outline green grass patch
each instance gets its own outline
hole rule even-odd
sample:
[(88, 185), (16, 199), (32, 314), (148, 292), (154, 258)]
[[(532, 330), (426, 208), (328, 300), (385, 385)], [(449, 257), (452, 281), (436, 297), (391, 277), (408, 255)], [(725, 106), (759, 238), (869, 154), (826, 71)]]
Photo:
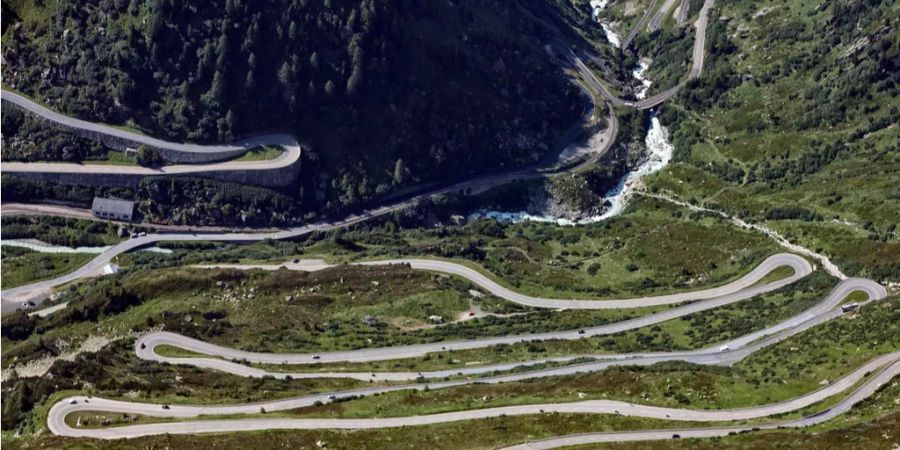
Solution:
[(93, 259), (97, 255), (81, 253), (40, 253), (23, 248), (4, 246), (2, 250), (2, 288), (7, 289), (55, 277), (72, 271)]

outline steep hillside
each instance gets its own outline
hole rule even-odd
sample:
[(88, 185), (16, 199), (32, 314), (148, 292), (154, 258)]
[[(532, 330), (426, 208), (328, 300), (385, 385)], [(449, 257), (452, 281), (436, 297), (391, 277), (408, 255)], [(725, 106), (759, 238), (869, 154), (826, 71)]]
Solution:
[(87, 119), (130, 126), (162, 138), (200, 142), (219, 142), (262, 131), (291, 130), (310, 145), (306, 176), (317, 176), (315, 188), (339, 204), (353, 204), (407, 183), (457, 177), (470, 173), (534, 162), (551, 149), (556, 138), (578, 118), (581, 105), (575, 88), (545, 54), (540, 28), (520, 10), (519, 3), (496, 0), (461, 2), (396, 0), (392, 1), (222, 0), (202, 4), (173, 0), (102, 0), (45, 2), (3, 0), (3, 83), (69, 114)]
[(712, 13), (708, 36), (709, 52), (703, 77), (688, 84), (680, 96), (662, 107), (662, 120), (672, 132), (676, 163), (649, 183), (651, 188), (767, 224), (795, 241), (828, 254), (851, 274), (860, 274), (882, 280), (900, 280), (900, 241), (895, 229), (900, 220), (900, 129), (895, 125), (900, 112), (897, 78), (900, 66), (900, 3), (889, 1), (762, 1), (721, 2)]

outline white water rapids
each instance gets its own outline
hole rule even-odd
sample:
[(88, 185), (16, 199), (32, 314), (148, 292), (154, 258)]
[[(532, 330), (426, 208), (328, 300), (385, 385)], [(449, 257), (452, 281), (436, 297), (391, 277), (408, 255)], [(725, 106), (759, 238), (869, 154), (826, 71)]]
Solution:
[(606, 37), (610, 44), (617, 48), (621, 47), (621, 42), (620, 38), (609, 25), (601, 20), (601, 14), (610, 0), (591, 0), (590, 5), (592, 8), (592, 17), (594, 21), (598, 22), (605, 33)]
[[(670, 162), (673, 152), (673, 147), (668, 140), (668, 130), (662, 126), (657, 117), (651, 115), (651, 123), (645, 139), (645, 144), (649, 154), (645, 162), (619, 179), (615, 187), (606, 192), (602, 199), (604, 203), (609, 202), (611, 206), (602, 214), (581, 219), (576, 221), (547, 215), (534, 215), (525, 211), (511, 212), (488, 210), (479, 211), (470, 215), (469, 220), (486, 217), (503, 222), (514, 222), (529, 221), (551, 223), (568, 226), (595, 223), (621, 214), (624, 210), (628, 201), (644, 176), (654, 173), (662, 169)], [(637, 98), (644, 99), (652, 82), (643, 77), (650, 64), (645, 60), (641, 60), (640, 64), (632, 72), (633, 76), (641, 83), (642, 87), (635, 94)], [(594, 9), (594, 19), (599, 21), (599, 13), (606, 5), (607, 0), (595, 0), (590, 3)]]

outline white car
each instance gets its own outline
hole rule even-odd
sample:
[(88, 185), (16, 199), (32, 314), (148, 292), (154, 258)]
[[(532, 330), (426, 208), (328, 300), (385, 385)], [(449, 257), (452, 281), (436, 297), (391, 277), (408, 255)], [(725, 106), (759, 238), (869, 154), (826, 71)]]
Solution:
[(721, 345), (723, 346), (719, 347), (719, 351), (722, 352), (730, 350), (730, 348), (727, 344), (725, 345)]

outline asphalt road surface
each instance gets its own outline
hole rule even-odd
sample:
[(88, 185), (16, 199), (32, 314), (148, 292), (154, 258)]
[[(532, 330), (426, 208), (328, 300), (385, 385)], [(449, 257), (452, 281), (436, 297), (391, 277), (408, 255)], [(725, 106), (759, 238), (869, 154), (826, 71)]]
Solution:
[[(156, 404), (137, 403), (78, 396), (65, 399), (52, 406), (47, 423), (54, 434), (110, 439), (168, 433), (186, 434), (274, 429), (307, 429), (328, 428), (345, 429), (378, 428), (421, 425), (508, 415), (539, 414), (552, 412), (573, 413), (618, 414), (684, 421), (722, 421), (758, 418), (798, 410), (847, 390), (869, 376), (863, 385), (835, 406), (799, 421), (783, 422), (779, 426), (806, 426), (842, 413), (895, 376), (900, 368), (900, 352), (878, 357), (844, 377), (818, 390), (794, 399), (768, 405), (728, 410), (695, 410), (663, 408), (616, 401), (594, 400), (570, 403), (555, 403), (481, 409), (440, 414), (380, 419), (249, 419), (149, 424), (97, 429), (72, 428), (65, 424), (65, 416), (73, 412), (86, 410), (138, 414), (155, 417), (188, 418), (206, 415), (245, 414), (292, 409), (330, 400), (329, 395), (339, 398), (402, 390), (438, 389), (478, 382), (492, 384), (597, 371), (618, 365), (647, 365), (676, 360), (700, 364), (731, 365), (761, 349), (841, 315), (839, 305), (851, 292), (862, 291), (870, 298), (866, 303), (885, 297), (887, 293), (883, 287), (869, 280), (851, 278), (840, 283), (823, 301), (800, 314), (763, 330), (726, 342), (724, 346), (685, 352), (583, 355), (466, 369), (415, 373), (391, 373), (313, 372), (290, 375), (296, 377), (345, 377), (378, 381), (405, 380), (421, 377), (428, 379), (459, 375), (487, 374), (551, 360), (560, 361), (589, 357), (597, 361), (566, 366), (478, 378), (369, 388), (242, 405), (212, 406), (173, 405), (167, 410)], [(211, 349), (201, 342), (170, 333), (150, 333), (135, 344), (139, 358), (192, 365), (248, 376), (261, 376), (270, 374), (253, 373), (254, 368), (211, 358), (180, 358), (168, 360), (155, 354), (152, 349), (159, 344), (174, 345), (195, 351), (206, 352)], [(584, 443), (623, 440), (666, 439), (677, 433), (686, 437), (750, 429), (750, 425), (730, 428), (658, 430), (589, 434), (563, 437), (527, 444), (550, 448), (585, 439)], [(223, 347), (212, 346), (211, 355)], [(220, 356), (239, 357), (243, 354), (226, 354)], [(351, 358), (347, 361), (367, 360)]]
[(681, 0), (681, 1), (676, 14), (676, 18), (678, 25), (683, 25), (687, 21), (689, 10), (690, 5), (689, 0)]
[[(546, 177), (560, 172), (533, 167), (509, 172), (489, 175), (443, 187), (425, 191), (380, 207), (363, 211), (336, 222), (322, 222), (276, 232), (260, 233), (239, 232), (235, 233), (188, 233), (154, 234), (128, 240), (116, 245), (71, 273), (52, 279), (26, 285), (0, 292), (0, 312), (7, 312), (19, 309), (26, 300), (38, 303), (48, 297), (52, 289), (80, 278), (98, 275), (104, 266), (120, 254), (141, 247), (164, 241), (254, 242), (269, 239), (287, 239), (299, 237), (315, 231), (322, 231), (343, 227), (381, 216), (410, 206), (425, 198), (435, 195), (453, 193), (475, 194), (508, 183)], [(47, 119), (94, 132), (106, 134), (166, 148), (178, 148), (187, 151), (221, 151), (233, 148), (229, 146), (204, 146), (170, 143), (100, 124), (95, 124), (64, 116), (38, 105), (24, 97), (7, 91), (2, 91), (3, 99), (11, 101)], [(571, 50), (567, 45), (562, 44), (563, 54), (581, 74), (588, 86), (606, 98), (610, 103), (630, 106), (640, 109), (651, 108), (673, 96), (683, 84), (678, 85), (647, 99), (635, 102), (621, 99), (611, 94), (596, 76)], [(690, 77), (697, 77), (702, 71), (707, 14), (714, 0), (707, 0), (696, 24), (697, 29)], [(579, 123), (567, 132), (562, 144), (570, 143), (577, 134), (578, 126), (590, 119), (592, 109), (586, 108)], [(86, 169), (92, 170), (97, 166), (89, 165), (45, 163), (65, 171)], [(264, 140), (274, 136), (275, 141), (263, 142), (268, 145), (287, 140), (294, 142), (293, 137), (285, 135), (271, 135), (254, 138)], [(602, 150), (588, 162), (593, 162), (610, 147), (615, 140), (613, 136)], [(618, 123), (610, 107), (611, 121), (614, 134), (618, 129)], [(209, 170), (209, 165), (193, 166), (199, 170)], [(9, 170), (9, 165), (18, 163), (4, 163), (4, 170)], [(26, 166), (37, 164), (41, 167), (42, 163), (20, 163)], [(122, 166), (115, 166), (116, 170), (121, 170)], [(556, 42), (557, 51), (561, 46)], [(134, 170), (144, 170), (135, 166)]]
[(656, 12), (650, 21), (648, 25), (648, 30), (653, 32), (660, 29), (662, 22), (666, 15), (671, 9), (673, 7), (676, 0), (665, 0), (662, 7)]
[[(296, 238), (317, 231), (325, 231), (348, 226), (410, 207), (420, 201), (434, 195), (464, 193), (468, 195), (475, 194), (503, 184), (546, 177), (569, 170), (578, 170), (596, 161), (615, 141), (618, 125), (614, 112), (610, 107), (609, 126), (604, 132), (610, 134), (603, 148), (597, 150), (593, 156), (583, 163), (572, 168), (546, 169), (539, 167), (524, 168), (516, 171), (488, 175), (442, 187), (428, 189), (391, 202), (384, 206), (368, 209), (336, 221), (325, 221), (298, 227), (263, 233), (244, 231), (229, 233), (199, 232), (181, 233), (158, 233), (130, 239), (117, 244), (76, 270), (62, 276), (2, 291), (0, 311), (4, 313), (18, 309), (26, 300), (39, 303), (48, 297), (52, 289), (81, 278), (95, 276), (102, 272), (102, 268), (120, 254), (142, 247), (165, 241), (257, 242), (269, 239), (278, 240)], [(581, 125), (589, 120), (593, 112), (593, 102), (586, 106), (581, 119), (562, 141), (571, 143)], [(4, 171), (9, 163), (4, 163)]]
[[(742, 420), (765, 417), (798, 410), (850, 389), (855, 384), (868, 377), (864, 385), (837, 405), (822, 413), (792, 423), (796, 426), (805, 426), (841, 413), (860, 400), (870, 395), (900, 372), (900, 351), (875, 358), (844, 377), (818, 390), (796, 398), (768, 405), (722, 410), (697, 410), (666, 408), (609, 400), (594, 400), (566, 403), (550, 403), (468, 410), (437, 414), (387, 418), (355, 419), (250, 419), (173, 422), (92, 429), (72, 428), (65, 423), (66, 415), (79, 411), (99, 411), (145, 415), (150, 417), (189, 418), (204, 416), (259, 413), (261, 409), (272, 412), (309, 406), (317, 402), (329, 402), (329, 396), (371, 395), (377, 393), (413, 389), (434, 389), (467, 384), (465, 380), (406, 386), (389, 386), (349, 391), (336, 394), (321, 394), (274, 401), (240, 405), (206, 406), (173, 405), (168, 409), (163, 409), (160, 405), (75, 396), (61, 400), (52, 407), (48, 416), (48, 425), (52, 433), (59, 435), (108, 439), (127, 438), (160, 434), (188, 434), (276, 429), (364, 429), (422, 425), (503, 416), (557, 412), (564, 413), (616, 414), (682, 421), (698, 421), (702, 422)], [(478, 379), (479, 383), (499, 383), (550, 375), (529, 373), (482, 379)], [(645, 433), (644, 439), (656, 439), (657, 430), (630, 433)], [(627, 360), (626, 364), (633, 364), (633, 360)]]
[(66, 127), (110, 136), (131, 142), (136, 145), (147, 145), (157, 148), (179, 152), (209, 155), (214, 159), (229, 159), (239, 153), (263, 146), (277, 146), (283, 148), (284, 152), (276, 158), (268, 160), (242, 161), (232, 161), (204, 164), (186, 164), (172, 165), (156, 168), (126, 165), (41, 162), (3, 162), (4, 173), (74, 173), (118, 175), (122, 174), (145, 175), (202, 175), (206, 173), (232, 171), (265, 171), (285, 168), (296, 164), (301, 155), (301, 147), (293, 136), (286, 134), (269, 134), (257, 136), (230, 144), (220, 145), (204, 145), (169, 142), (103, 124), (93, 123), (63, 115), (42, 106), (23, 96), (3, 89), (0, 95), (2, 99), (44, 119)]
[[(413, 269), (438, 272), (463, 278), (496, 296), (517, 304), (540, 308), (569, 309), (618, 309), (669, 305), (692, 301), (718, 298), (736, 294), (739, 300), (777, 289), (790, 284), (812, 273), (812, 267), (807, 260), (794, 254), (780, 253), (767, 258), (751, 271), (735, 281), (715, 288), (664, 295), (623, 299), (595, 300), (541, 298), (518, 293), (503, 286), (494, 281), (492, 276), (462, 264), (439, 260), (409, 258), (351, 263), (351, 265), (374, 266), (407, 265)], [(224, 268), (245, 269), (318, 271), (338, 266), (328, 264), (322, 260), (302, 260), (298, 263), (268, 264), (214, 264), (197, 266), (203, 268)], [(771, 272), (779, 267), (789, 267), (795, 272), (788, 277), (754, 288), (750, 288)]]
[[(511, 406), (407, 417), (352, 419), (240, 419), (175, 422), (92, 429), (70, 428), (64, 418), (76, 411), (107, 411), (173, 418), (191, 418), (203, 415), (249, 414), (290, 409), (329, 401), (329, 393), (253, 404), (214, 406), (175, 405), (165, 410), (159, 405), (74, 396), (60, 401), (49, 410), (48, 426), (54, 434), (108, 439), (163, 434), (187, 434), (276, 429), (361, 429), (423, 425), (510, 415), (561, 413), (618, 414), (681, 421), (732, 421), (766, 417), (801, 409), (864, 383), (836, 405), (804, 419), (761, 425), (756, 428), (797, 427), (822, 422), (844, 412), (900, 373), (900, 352), (878, 357), (839, 380), (809, 394), (778, 403), (730, 410), (698, 410), (667, 408), (604, 400)], [(318, 354), (273, 354), (241, 352), (170, 333), (151, 333), (138, 340), (135, 350), (140, 358), (165, 362), (153, 349), (162, 343), (224, 358), (242, 358), (255, 362), (303, 364), (336, 361), (363, 362), (415, 357), (444, 350), (478, 348), (507, 343), (553, 339), (578, 339), (630, 330), (739, 301), (787, 285), (812, 271), (807, 261), (793, 255), (775, 255), (741, 279), (724, 286), (690, 293), (624, 300), (586, 300), (537, 298), (510, 291), (477, 271), (447, 262), (424, 260), (379, 261), (364, 264), (405, 263), (416, 269), (444, 272), (465, 278), (498, 296), (527, 305), (552, 308), (614, 308), (652, 306), (692, 302), (641, 317), (587, 329)], [(864, 291), (872, 302), (887, 295), (883, 287), (870, 280), (851, 278), (844, 280), (819, 304), (785, 321), (712, 348), (686, 352), (580, 355), (446, 371), (361, 373), (357, 372), (306, 372), (290, 374), (295, 377), (345, 377), (383, 381), (482, 375), (551, 361), (564, 362), (587, 357), (590, 362), (480, 378), (367, 388), (335, 393), (337, 398), (409, 389), (443, 388), (471, 383), (499, 383), (595, 371), (618, 365), (647, 365), (676, 360), (700, 364), (732, 365), (758, 350), (841, 315), (840, 302), (852, 291)], [(124, 241), (68, 275), (3, 292), (3, 312), (16, 308), (24, 297), (47, 293), (52, 288), (98, 272), (107, 263), (121, 253), (162, 241), (213, 241), (246, 242), (297, 237), (315, 231), (347, 226), (401, 209), (426, 196), (463, 190), (471, 191), (544, 174), (532, 169), (488, 176), (436, 189), (339, 220), (266, 233), (180, 233), (151, 235)], [(715, 436), (748, 430), (749, 425), (719, 428), (694, 428), (582, 434), (526, 443), (522, 448), (548, 448), (598, 442), (622, 441)], [(65, 117), (4, 92), (3, 98), (67, 126), (108, 134), (153, 146), (168, 143), (120, 130)], [(613, 97), (573, 53), (575, 64), (589, 84), (612, 103), (640, 108), (651, 108), (674, 95), (683, 83), (644, 101), (634, 102)], [(261, 376), (273, 374), (218, 358), (179, 358), (176, 362), (248, 376)], [(223, 163), (192, 167), (202, 170), (262, 170), (267, 165), (284, 163), (291, 156), (291, 136), (276, 135), (287, 150), (279, 160)], [(712, 0), (707, 0), (695, 25), (697, 30), (689, 79), (699, 77), (703, 67), (705, 32)], [(273, 143), (272, 134), (258, 141), (224, 146), (201, 146), (181, 143), (178, 151), (213, 153)], [(28, 166), (40, 172), (65, 171), (105, 173), (106, 168), (78, 165), (81, 169), (51, 163)], [(795, 274), (785, 279), (754, 286), (767, 272), (782, 265), (794, 267)], [(655, 0), (635, 29), (641, 29), (656, 5)], [(180, 166), (168, 166), (169, 173), (194, 173)], [(634, 38), (634, 29), (624, 45)], [(12, 166), (12, 170), (31, 170)]]
[[(45, 107), (19, 94), (4, 89), (0, 95), (0, 99), (11, 103), (46, 120), (59, 124), (65, 127), (109, 136), (138, 145), (142, 145), (184, 153), (211, 155), (213, 159), (217, 158), (226, 159), (232, 157), (236, 153), (245, 152), (262, 145), (275, 144), (282, 141), (283, 136), (278, 134), (262, 135), (228, 144), (214, 145), (206, 145), (170, 142), (104, 124), (90, 122), (66, 116)], [(292, 136), (288, 136), (289, 142), (295, 142)]]
[(646, 25), (651, 15), (656, 8), (658, 4), (658, 0), (652, 0), (651, 3), (645, 12), (641, 17), (638, 22), (635, 26), (626, 36), (621, 45), (621, 49), (624, 50), (628, 48), (633, 40), (644, 26)]
[(705, 45), (709, 11), (714, 4), (714, 0), (706, 0), (694, 25), (696, 29), (692, 55), (691, 68), (686, 79), (671, 88), (657, 93), (645, 99), (639, 100), (629, 100), (618, 97), (609, 90), (606, 83), (598, 78), (595, 74), (583, 61), (564, 41), (556, 40), (551, 44), (553, 49), (563, 57), (567, 59), (569, 63), (581, 76), (590, 89), (601, 94), (608, 102), (615, 105), (631, 107), (638, 109), (648, 109), (653, 108), (668, 100), (679, 92), (689, 80), (698, 78), (702, 73), (705, 56)]
[[(296, 354), (248, 352), (220, 346), (169, 332), (151, 332), (138, 339), (135, 344), (135, 352), (141, 359), (178, 364), (188, 364), (246, 376), (263, 376), (309, 378), (314, 376), (302, 373), (271, 372), (234, 363), (230, 360), (243, 360), (254, 363), (302, 365), (331, 362), (367, 362), (419, 357), (436, 352), (490, 347), (495, 345), (548, 340), (573, 340), (628, 331), (728, 304), (719, 299), (699, 301), (667, 310), (601, 326), (580, 329), (455, 341), (333, 352)], [(762, 347), (839, 316), (843, 312), (837, 307), (852, 291), (864, 292), (870, 301), (884, 298), (887, 294), (884, 288), (871, 280), (854, 278), (843, 281), (820, 302), (807, 310), (781, 322), (744, 336), (738, 337), (708, 349), (688, 352), (616, 355), (602, 354), (586, 354), (514, 363), (432, 372), (385, 372), (377, 374), (376, 380), (413, 380), (419, 377), (438, 378), (455, 374), (464, 375), (481, 374), (510, 369), (514, 367), (549, 362), (561, 362), (584, 358), (628, 360), (632, 363), (637, 359), (654, 362), (673, 358), (701, 364), (733, 364)], [(161, 345), (173, 346), (194, 352), (221, 358), (173, 358), (157, 355), (155, 348)], [(371, 379), (371, 374), (344, 372), (330, 374), (335, 377), (344, 378)], [(580, 365), (597, 371), (608, 366), (603, 362)], [(723, 345), (727, 347), (727, 351), (721, 351)]]
[[(646, 430), (619, 432), (589, 433), (563, 436), (530, 442), (505, 448), (508, 450), (529, 450), (548, 449), (597, 443), (660, 440), (683, 438), (700, 438), (721, 437), (744, 432), (785, 428), (802, 428), (825, 422), (848, 411), (855, 405), (871, 396), (900, 373), (900, 356), (895, 353), (883, 358), (892, 360), (886, 368), (882, 369), (875, 375), (832, 407), (818, 413), (795, 420), (790, 420), (764, 424), (727, 427), (695, 428), (679, 428), (663, 430)], [(868, 372), (863, 372), (862, 378), (856, 378), (861, 370), (878, 370), (876, 366), (866, 365), (849, 376), (858, 380), (866, 378)], [(840, 381), (850, 381), (846, 378)]]

